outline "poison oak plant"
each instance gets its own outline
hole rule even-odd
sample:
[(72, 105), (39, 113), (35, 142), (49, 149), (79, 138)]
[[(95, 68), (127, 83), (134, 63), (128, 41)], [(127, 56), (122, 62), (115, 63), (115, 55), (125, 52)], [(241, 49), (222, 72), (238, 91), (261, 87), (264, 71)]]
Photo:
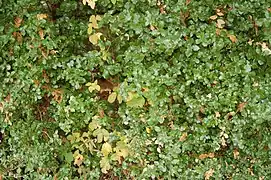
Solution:
[(156, 179), (270, 179), (271, 117), (271, 67), (271, 9), (269, 1), (251, 1), (209, 0), (205, 1), (175, 0), (95, 0), (69, 1), (53, 0), (47, 1), (21, 0), (19, 1), (1, 1), (0, 30), (0, 136), (0, 179)]

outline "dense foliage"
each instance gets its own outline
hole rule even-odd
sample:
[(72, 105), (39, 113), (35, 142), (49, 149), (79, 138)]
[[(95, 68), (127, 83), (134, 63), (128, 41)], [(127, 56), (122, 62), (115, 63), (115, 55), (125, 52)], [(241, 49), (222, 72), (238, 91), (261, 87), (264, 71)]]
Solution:
[(19, 178), (28, 179), (185, 179), (271, 179), (271, 49), (271, 9), (269, 0), (248, 0), (244, 1), (216, 0), (195, 1), (191, 0), (37, 0), (0, 0), (0, 7), (0, 131), (0, 178), (9, 179)]

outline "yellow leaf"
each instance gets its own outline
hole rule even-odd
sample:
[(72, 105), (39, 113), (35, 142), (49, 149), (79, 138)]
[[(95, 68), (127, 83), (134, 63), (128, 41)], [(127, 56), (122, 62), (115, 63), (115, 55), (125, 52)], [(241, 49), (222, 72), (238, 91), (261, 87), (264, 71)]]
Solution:
[(120, 105), (121, 102), (122, 104), (122, 96), (118, 94), (117, 99)]
[(45, 19), (49, 16), (46, 14), (37, 14), (37, 18), (38, 20)]
[(89, 23), (88, 28), (88, 34), (91, 34), (92, 32), (92, 25), (93, 24)]
[(95, 8), (95, 4), (94, 0), (90, 0), (88, 3), (91, 8), (94, 9)]
[(151, 132), (151, 128), (147, 127), (146, 130), (146, 131), (149, 135)]
[(98, 40), (99, 40), (101, 35), (103, 34), (100, 33), (96, 33), (92, 35), (89, 37), (89, 40), (92, 44), (97, 45), (98, 44)]
[(102, 19), (101, 16), (97, 15), (96, 16), (96, 20), (99, 21)]
[(109, 163), (109, 161), (108, 157), (103, 157), (100, 162), (100, 165), (102, 173), (105, 173), (106, 175), (107, 172), (111, 167)]
[(108, 154), (112, 152), (112, 148), (110, 144), (106, 142), (106, 143), (103, 144), (102, 147), (101, 151), (104, 156), (108, 156)]
[(88, 88), (90, 92), (91, 92), (95, 90), (100, 91), (101, 87), (98, 85), (97, 80), (93, 83), (90, 83), (90, 82), (85, 85), (90, 87)]
[(115, 92), (111, 93), (108, 97), (108, 102), (111, 103), (112, 103), (116, 100), (117, 94), (118, 93)]
[(217, 22), (217, 24), (216, 24), (218, 28), (222, 29), (224, 27), (225, 23), (225, 21), (221, 19), (218, 19)]
[(90, 20), (92, 23), (92, 27), (96, 29), (98, 29), (98, 26), (96, 18), (93, 14), (90, 18)]
[(94, 34), (90, 36), (89, 39), (90, 42), (95, 45), (98, 43), (98, 36), (95, 34)]

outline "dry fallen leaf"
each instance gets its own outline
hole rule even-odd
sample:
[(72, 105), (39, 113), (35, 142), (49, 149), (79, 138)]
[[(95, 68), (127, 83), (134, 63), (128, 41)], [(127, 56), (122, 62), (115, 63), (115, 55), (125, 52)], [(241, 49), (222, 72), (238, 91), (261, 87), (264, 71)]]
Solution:
[(200, 158), (201, 160), (207, 158), (214, 158), (214, 153), (209, 153), (207, 154), (202, 154), (199, 156), (199, 160)]
[(5, 98), (5, 102), (8, 102), (6, 103), (10, 102), (11, 98), (11, 94), (9, 93)]
[(217, 22), (216, 26), (221, 29), (224, 27), (225, 23), (225, 21), (221, 19), (218, 19)]
[(271, 6), (269, 9), (268, 7), (268, 11), (271, 12)]
[(248, 102), (243, 102), (239, 104), (237, 108), (237, 112), (239, 112), (243, 111), (244, 108)]
[(230, 40), (234, 43), (238, 42), (237, 41), (237, 39), (235, 35), (231, 35), (229, 34), (228, 36)]
[(23, 19), (19, 18), (21, 17), (16, 17), (14, 21), (15, 25), (15, 27), (19, 28), (21, 25)]
[(44, 39), (44, 33), (43, 29), (40, 29), (38, 32), (39, 35), (42, 40)]
[(4, 110), (3, 106), (4, 108), (3, 103), (0, 102), (0, 112), (3, 113), (3, 108)]
[(180, 142), (182, 142), (186, 140), (188, 134), (187, 133), (186, 131), (185, 133), (183, 133), (181, 137), (179, 139)]
[(209, 18), (212, 20), (216, 20), (217, 19), (217, 15), (214, 15)]
[(74, 165), (80, 166), (82, 164), (83, 160), (83, 156), (80, 154), (78, 154), (75, 158)]
[(52, 92), (53, 98), (58, 104), (60, 104), (62, 100), (63, 96), (63, 91), (58, 89), (57, 89)]
[(238, 159), (239, 155), (239, 153), (237, 149), (234, 149), (233, 153), (234, 157), (234, 159)]
[(184, 4), (189, 5), (191, 1), (192, 0), (186, 0), (186, 3)]
[(49, 16), (46, 14), (37, 14), (37, 19), (40, 20), (45, 19)]
[(209, 180), (212, 175), (213, 175), (214, 171), (214, 170), (212, 167), (211, 169), (205, 172), (204, 177), (205, 175), (205, 180)]

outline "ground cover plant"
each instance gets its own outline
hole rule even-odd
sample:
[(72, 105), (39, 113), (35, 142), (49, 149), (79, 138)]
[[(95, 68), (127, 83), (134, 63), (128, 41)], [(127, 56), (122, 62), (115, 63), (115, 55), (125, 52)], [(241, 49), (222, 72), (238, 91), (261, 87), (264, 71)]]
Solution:
[(202, 1), (184, 0), (21, 0), (0, 0), (0, 7), (0, 133), (0, 179), (166, 179), (256, 179), (263, 180), (271, 179), (271, 76), (271, 3), (267, 0), (208, 0)]

